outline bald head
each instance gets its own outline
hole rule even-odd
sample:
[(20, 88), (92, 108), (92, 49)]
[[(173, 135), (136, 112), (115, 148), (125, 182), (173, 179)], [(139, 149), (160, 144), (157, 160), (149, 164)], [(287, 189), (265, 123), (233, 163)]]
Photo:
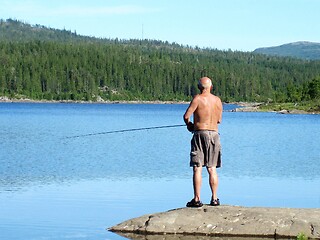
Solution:
[(200, 88), (205, 89), (210, 89), (212, 85), (212, 82), (210, 78), (206, 77), (202, 77), (199, 81), (199, 82), (198, 84)]

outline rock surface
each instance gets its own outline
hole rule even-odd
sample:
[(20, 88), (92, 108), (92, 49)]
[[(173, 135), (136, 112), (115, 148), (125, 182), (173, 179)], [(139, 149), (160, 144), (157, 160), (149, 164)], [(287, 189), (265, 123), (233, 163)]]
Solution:
[[(205, 205), (200, 208), (181, 208), (167, 211), (167, 212), (146, 215), (126, 221), (110, 228), (108, 230), (119, 233), (133, 233), (147, 235), (165, 234), (166, 236), (179, 235), (207, 236), (234, 237), (251, 237), (290, 238), (296, 238), (300, 233), (312, 239), (320, 239), (320, 209), (302, 209), (280, 208), (245, 207), (224, 205), (216, 207)], [(133, 238), (137, 240), (143, 238)], [(167, 238), (171, 240), (177, 238)]]

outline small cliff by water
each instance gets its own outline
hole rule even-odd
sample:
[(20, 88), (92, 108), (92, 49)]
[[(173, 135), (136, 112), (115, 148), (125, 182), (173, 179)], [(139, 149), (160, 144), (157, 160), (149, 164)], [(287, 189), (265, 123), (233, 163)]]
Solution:
[(124, 235), (130, 233), (136, 234), (131, 235), (132, 239), (144, 239), (141, 235), (161, 235), (169, 236), (162, 239), (173, 239), (172, 236), (194, 236), (239, 237), (262, 238), (296, 238), (299, 234), (303, 234), (311, 239), (320, 239), (320, 209), (307, 209), (277, 208), (245, 207), (224, 205), (216, 207), (205, 205), (200, 208), (181, 208), (159, 213), (146, 215), (126, 221), (110, 228), (107, 230)]

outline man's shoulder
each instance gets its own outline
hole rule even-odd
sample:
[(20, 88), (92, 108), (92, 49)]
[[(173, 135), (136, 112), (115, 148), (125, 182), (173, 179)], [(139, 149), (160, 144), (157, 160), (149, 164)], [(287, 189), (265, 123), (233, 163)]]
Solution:
[(194, 95), (192, 101), (197, 101), (201, 98), (200, 94), (196, 94), (198, 95)]
[[(209, 94), (204, 95), (202, 94), (198, 94), (194, 96), (192, 100), (193, 102), (206, 101), (209, 99), (212, 99), (208, 101), (210, 101), (217, 102), (215, 103), (219, 102), (217, 103), (221, 102), (221, 99), (217, 96), (211, 93)], [(207, 100), (205, 100), (206, 98)]]
[(217, 96), (213, 94), (211, 94), (211, 97), (217, 101), (220, 101), (221, 103), (221, 101), (220, 97)]

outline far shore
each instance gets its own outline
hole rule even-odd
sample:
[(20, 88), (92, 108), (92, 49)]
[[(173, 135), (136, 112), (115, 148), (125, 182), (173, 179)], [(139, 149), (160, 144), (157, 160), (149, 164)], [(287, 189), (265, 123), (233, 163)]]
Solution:
[(26, 98), (16, 99), (18, 98), (11, 98), (0, 96), (0, 102), (11, 103), (69, 103), (90, 104), (187, 104), (190, 102), (182, 101), (162, 101), (156, 100), (152, 101), (136, 100), (127, 101), (123, 100), (114, 100), (116, 101), (102, 100), (102, 99), (95, 101), (90, 101), (70, 100), (34, 100)]
[[(0, 102), (9, 103), (69, 103), (90, 104), (188, 104), (191, 102), (189, 101), (165, 101), (155, 100), (151, 101), (141, 100), (116, 100), (112, 101), (99, 99), (100, 100), (94, 101), (70, 100), (35, 100), (27, 98), (11, 98), (0, 96)], [(242, 109), (249, 109), (257, 106), (262, 103), (239, 102), (224, 102), (224, 104), (233, 104), (238, 106)]]
[[(26, 98), (9, 98), (5, 96), (0, 96), (0, 103), (49, 103), (47, 104), (54, 103), (68, 103), (91, 104), (188, 104), (191, 102), (185, 101), (167, 101), (153, 100), (153, 101), (135, 100), (128, 101), (122, 100), (118, 100), (112, 101), (100, 99), (96, 101), (86, 101), (64, 100), (34, 100)], [(223, 104), (233, 104), (239, 106), (239, 107), (229, 111), (232, 112), (273, 112), (283, 114), (320, 114), (318, 111), (310, 112), (302, 110), (297, 109), (293, 109), (287, 110), (288, 109), (274, 110), (271, 108), (265, 108), (261, 109), (261, 106), (266, 106), (266, 104), (261, 102), (226, 102)]]

